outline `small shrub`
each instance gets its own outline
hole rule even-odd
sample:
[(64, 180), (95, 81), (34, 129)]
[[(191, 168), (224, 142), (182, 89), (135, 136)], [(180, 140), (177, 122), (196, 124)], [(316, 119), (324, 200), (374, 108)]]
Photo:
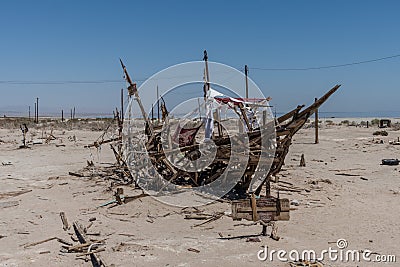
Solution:
[(378, 125), (379, 123), (379, 119), (375, 119), (371, 120), (371, 125)]

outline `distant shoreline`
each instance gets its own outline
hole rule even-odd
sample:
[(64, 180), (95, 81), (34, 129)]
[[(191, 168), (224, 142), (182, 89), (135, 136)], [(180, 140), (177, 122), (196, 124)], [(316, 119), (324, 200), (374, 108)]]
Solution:
[[(379, 119), (400, 119), (400, 111), (388, 111), (366, 112), (328, 112), (320, 111), (319, 116), (320, 120), (345, 119), (353, 118), (354, 119), (358, 119), (363, 118), (364, 120)], [(92, 112), (78, 112), (75, 114), (75, 118), (89, 119), (92, 118), (113, 118), (113, 113), (111, 112), (100, 113)], [(28, 118), (29, 114), (26, 112), (10, 111), (4, 110), (0, 110), (0, 117), (4, 118), (4, 114), (7, 117), (24, 118)], [(39, 114), (40, 117), (47, 118), (61, 118), (61, 112), (44, 112)], [(70, 118), (70, 112), (64, 112), (64, 116), (65, 120)], [(276, 116), (279, 117), (287, 112), (276, 112)], [(34, 112), (35, 111), (31, 110), (31, 118), (35, 117), (34, 116)]]

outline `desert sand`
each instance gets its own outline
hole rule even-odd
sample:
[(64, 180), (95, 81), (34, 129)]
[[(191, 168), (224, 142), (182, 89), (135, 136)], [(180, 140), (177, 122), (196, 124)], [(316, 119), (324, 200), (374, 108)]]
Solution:
[[(92, 226), (87, 231), (91, 238), (105, 241), (105, 251), (98, 253), (108, 265), (123, 266), (290, 266), (277, 260), (261, 262), (256, 255), (264, 245), (271, 249), (298, 250), (311, 249), (319, 251), (333, 247), (338, 239), (347, 239), (349, 249), (360, 250), (371, 250), (374, 254), (393, 255), (400, 261), (400, 167), (380, 165), (383, 158), (399, 158), (400, 146), (388, 144), (400, 136), (400, 131), (387, 128), (388, 136), (372, 136), (377, 127), (368, 128), (328, 124), (323, 122), (319, 134), (319, 144), (314, 144), (314, 128), (306, 127), (296, 134), (282, 170), (278, 176), (279, 183), (272, 184), (275, 189), (291, 183), (299, 192), (280, 191), (280, 195), (298, 203), (290, 213), (290, 220), (277, 222), (279, 242), (265, 236), (257, 236), (261, 242), (248, 242), (250, 237), (261, 233), (261, 225), (235, 226), (240, 223), (252, 223), (233, 221), (229, 216), (231, 210), (230, 203), (218, 202), (198, 208), (205, 213), (211, 214), (225, 212), (220, 219), (195, 227), (203, 221), (185, 219), (185, 215), (194, 210), (174, 207), (161, 203), (150, 197), (143, 197), (121, 205), (98, 206), (115, 198), (110, 187), (112, 181), (99, 178), (74, 177), (67, 174), (85, 167), (87, 160), (92, 160), (96, 166), (106, 166), (115, 160), (111, 150), (105, 144), (100, 151), (83, 147), (95, 141), (102, 132), (80, 129), (54, 130), (53, 135), (58, 139), (42, 144), (30, 145), (30, 149), (17, 149), (21, 142), (21, 131), (17, 129), (0, 129), (0, 199), (0, 266), (93, 266), (83, 257), (77, 258), (75, 253), (60, 253), (62, 244), (55, 240), (24, 248), (28, 244), (54, 237), (76, 244), (71, 238), (74, 229), (64, 230), (59, 214), (64, 211), (70, 224), (76, 220), (86, 227), (93, 221)], [(324, 266), (398, 266), (399, 263), (334, 262), (323, 260)], [(139, 195), (142, 191), (131, 186), (124, 186), (124, 194), (129, 195)], [(32, 129), (27, 139), (39, 139), (42, 131)], [(306, 167), (299, 167), (301, 154), (305, 155)], [(18, 196), (14, 192), (24, 192)]]

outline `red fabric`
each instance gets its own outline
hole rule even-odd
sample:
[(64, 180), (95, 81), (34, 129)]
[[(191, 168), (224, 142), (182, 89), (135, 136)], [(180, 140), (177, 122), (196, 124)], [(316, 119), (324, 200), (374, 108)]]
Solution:
[(179, 125), (173, 137), (173, 140), (174, 142), (179, 144), (179, 146), (188, 146), (193, 144), (195, 139), (195, 135), (196, 135), (198, 131), (201, 126), (200, 126), (196, 128), (188, 128), (190, 129), (181, 128)]

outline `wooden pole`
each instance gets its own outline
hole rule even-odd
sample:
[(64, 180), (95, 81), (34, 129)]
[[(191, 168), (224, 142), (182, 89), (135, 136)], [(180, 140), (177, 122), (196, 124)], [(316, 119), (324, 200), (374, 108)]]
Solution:
[(121, 89), (121, 121), (123, 121), (124, 117), (124, 102), (123, 89)]
[(75, 119), (75, 106), (73, 109), (73, 119)]
[(266, 126), (267, 122), (266, 123), (267, 119), (267, 111), (265, 110), (264, 109), (262, 113), (263, 115), (263, 126)]
[(246, 93), (245, 91), (246, 95), (246, 99), (250, 98), (249, 97), (248, 90), (248, 67), (249, 66), (245, 65), (245, 71), (246, 85)]
[(64, 113), (62, 109), (61, 114), (61, 120), (63, 123), (64, 119)]
[[(316, 109), (315, 112), (315, 144), (318, 144), (319, 143), (318, 128), (319, 119), (318, 116), (318, 109)], [(317, 102), (317, 100), (319, 99), (315, 98), (315, 102)]]
[(197, 99), (198, 101), (199, 115), (201, 121), (201, 110), (200, 99), (199, 98)]
[(154, 104), (152, 104), (151, 115), (151, 120), (153, 123), (154, 119)]
[(156, 91), (157, 95), (157, 114), (158, 122), (160, 122), (160, 110), (159, 95), (159, 89), (157, 84), (157, 93)]
[(29, 105), (28, 109), (28, 113), (29, 121), (31, 120), (31, 108)]
[(210, 85), (209, 81), (210, 81), (209, 77), (208, 64), (208, 55), (206, 50), (204, 50), (204, 55), (203, 59), (205, 62), (205, 70), (206, 74), (205, 77), (206, 79), (205, 98), (207, 94), (210, 89)]
[(73, 118), (73, 110), (71, 108), (70, 112), (71, 114), (70, 115), (72, 121)]
[(34, 104), (34, 123), (36, 123), (36, 116), (37, 112), (36, 101)]
[(121, 59), (120, 58), (120, 62), (124, 72), (126, 81), (130, 84), (129, 85), (128, 89), (129, 95), (134, 95), (137, 102), (141, 111), (143, 117), (149, 128), (151, 139), (150, 137), (149, 143), (151, 142), (154, 137), (154, 129), (152, 123), (150, 122), (146, 112), (145, 111), (137, 90), (137, 86), (136, 83), (133, 83), (126, 69), (126, 68)]
[(39, 97), (36, 97), (36, 110), (37, 108), (36, 117), (36, 123), (39, 123)]
[(36, 123), (39, 123), (39, 98), (37, 97), (36, 101), (37, 99), (36, 103), (37, 101), (36, 105), (37, 109), (37, 114)]

